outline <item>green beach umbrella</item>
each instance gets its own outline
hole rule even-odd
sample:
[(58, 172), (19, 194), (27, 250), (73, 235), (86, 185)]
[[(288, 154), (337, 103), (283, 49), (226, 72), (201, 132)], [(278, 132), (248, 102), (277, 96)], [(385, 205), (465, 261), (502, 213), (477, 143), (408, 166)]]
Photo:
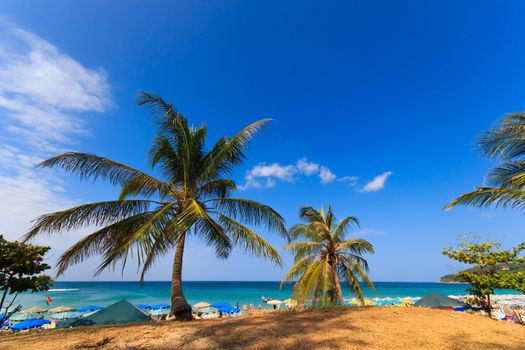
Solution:
[(464, 307), (468, 307), (468, 305), (464, 303), (448, 297), (438, 293), (430, 292), (427, 294), (413, 305), (418, 307), (437, 308), (447, 308)]

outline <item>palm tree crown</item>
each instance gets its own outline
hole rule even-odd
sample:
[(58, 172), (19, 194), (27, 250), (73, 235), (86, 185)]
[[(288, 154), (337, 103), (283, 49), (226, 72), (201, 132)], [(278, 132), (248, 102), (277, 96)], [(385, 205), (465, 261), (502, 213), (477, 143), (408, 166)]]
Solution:
[(343, 305), (344, 301), (340, 282), (341, 278), (346, 281), (351, 291), (357, 295), (362, 302), (364, 302), (364, 295), (360, 284), (360, 280), (364, 282), (373, 290), (373, 284), (367, 275), (368, 264), (361, 254), (374, 252), (373, 247), (369, 242), (363, 239), (347, 239), (346, 235), (352, 225), (358, 226), (358, 219), (350, 215), (338, 223), (337, 222), (330, 205), (327, 212), (307, 206), (300, 209), (300, 217), (304, 222), (294, 226), (288, 231), (291, 239), (303, 239), (304, 241), (290, 243), (283, 248), (295, 255), (294, 265), (284, 277), (283, 282), (296, 280), (293, 290), (294, 297), (301, 303), (312, 297), (320, 302)]
[(252, 200), (230, 197), (236, 187), (235, 182), (227, 177), (235, 166), (239, 165), (245, 157), (243, 152), (254, 135), (267, 123), (267, 119), (258, 121), (248, 126), (233, 137), (221, 137), (208, 152), (205, 148), (207, 126), (190, 127), (186, 118), (159, 96), (148, 93), (141, 93), (138, 104), (147, 106), (157, 115), (158, 133), (153, 141), (150, 151), (151, 167), (160, 169), (163, 178), (159, 179), (121, 163), (91, 154), (71, 152), (59, 155), (41, 163), (42, 167), (59, 167), (84, 179), (104, 178), (122, 188), (118, 200), (100, 202), (82, 205), (62, 211), (44, 215), (35, 220), (34, 225), (26, 235), (25, 241), (40, 234), (72, 230), (95, 225), (101, 228), (83, 238), (67, 250), (58, 260), (58, 276), (69, 267), (97, 253), (103, 257), (96, 274), (119, 263), (124, 267), (128, 258), (135, 257), (142, 271), (141, 280), (157, 258), (175, 249), (172, 277), (172, 313), (179, 319), (191, 319), (191, 310), (182, 292), (182, 261), (185, 239), (188, 234), (194, 234), (213, 247), (218, 257), (227, 258), (234, 245), (242, 246), (249, 253), (267, 258), (281, 266), (282, 262), (277, 250), (248, 226), (261, 226), (285, 236), (286, 232), (283, 218), (272, 208)]
[(498, 125), (482, 135), (478, 144), (482, 154), (491, 158), (500, 159), (500, 163), (493, 167), (486, 177), (486, 186), (477, 188), (473, 191), (464, 194), (447, 204), (446, 209), (459, 205), (468, 205), (478, 207), (487, 207), (493, 205), (497, 207), (509, 207), (521, 209), (525, 209), (525, 159), (522, 159), (525, 155), (525, 112), (509, 114)]

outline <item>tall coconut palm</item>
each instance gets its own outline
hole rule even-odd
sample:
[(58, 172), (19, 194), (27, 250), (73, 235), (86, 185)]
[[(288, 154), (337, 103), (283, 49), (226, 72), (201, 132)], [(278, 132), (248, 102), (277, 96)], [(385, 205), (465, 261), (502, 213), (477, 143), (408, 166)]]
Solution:
[(361, 254), (374, 252), (372, 244), (363, 239), (347, 239), (347, 234), (351, 226), (359, 226), (358, 219), (352, 216), (348, 216), (338, 223), (330, 205), (327, 212), (323, 210), (317, 210), (309, 206), (300, 208), (300, 217), (303, 222), (292, 227), (289, 231), (289, 235), (292, 240), (303, 239), (303, 241), (291, 243), (283, 247), (295, 255), (294, 265), (283, 278), (283, 283), (296, 280), (293, 290), (294, 297), (298, 299), (300, 303), (304, 303), (308, 298), (312, 297), (324, 303), (328, 303), (344, 305), (343, 295), (341, 287), (341, 279), (346, 281), (351, 291), (357, 295), (360, 300), (364, 303), (364, 296), (360, 281), (364, 282), (373, 290), (373, 285), (367, 274), (368, 264)]
[(159, 257), (174, 250), (171, 291), (171, 311), (179, 321), (192, 319), (191, 308), (185, 299), (182, 288), (182, 268), (186, 237), (192, 233), (213, 247), (218, 258), (227, 258), (234, 245), (242, 246), (249, 253), (267, 258), (281, 266), (282, 262), (277, 250), (248, 226), (261, 226), (285, 236), (286, 232), (283, 218), (272, 208), (252, 200), (230, 197), (236, 187), (235, 182), (227, 177), (235, 166), (239, 165), (245, 157), (243, 152), (252, 138), (269, 120), (260, 120), (250, 125), (232, 137), (221, 137), (209, 151), (205, 149), (207, 126), (189, 127), (187, 118), (159, 96), (143, 92), (139, 98), (139, 104), (149, 107), (157, 116), (158, 132), (150, 150), (151, 166), (160, 170), (163, 179), (154, 177), (124, 164), (92, 154), (70, 152), (59, 155), (41, 163), (41, 167), (59, 167), (70, 173), (78, 174), (82, 180), (104, 178), (121, 188), (120, 197), (116, 200), (86, 204), (39, 217), (24, 238), (28, 240), (40, 234), (66, 231), (95, 225), (101, 228), (83, 238), (67, 250), (58, 260), (58, 276), (71, 266), (97, 254), (104, 258), (95, 272), (97, 274), (120, 263), (124, 266), (131, 257), (136, 258), (142, 271), (140, 279), (144, 281), (144, 275)]
[(448, 204), (445, 208), (451, 208), (457, 205), (468, 205), (478, 207), (507, 207), (525, 209), (525, 112), (509, 114), (499, 124), (482, 135), (478, 143), (480, 152), (487, 157), (499, 159), (500, 163), (493, 167), (486, 177), (484, 187), (478, 187), (473, 191), (463, 194)]

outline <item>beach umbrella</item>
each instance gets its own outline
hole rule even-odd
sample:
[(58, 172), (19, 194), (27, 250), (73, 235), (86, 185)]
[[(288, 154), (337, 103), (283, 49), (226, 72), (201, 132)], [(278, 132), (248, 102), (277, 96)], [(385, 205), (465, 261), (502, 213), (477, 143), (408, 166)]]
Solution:
[(158, 309), (150, 311), (150, 315), (155, 316), (168, 315), (170, 312), (170, 310), (165, 308), (161, 309)]
[(238, 308), (230, 306), (225, 306), (218, 309), (220, 312), (227, 313), (236, 313), (240, 311)]
[(94, 305), (88, 305), (77, 309), (78, 312), (90, 312), (97, 311), (103, 309), (103, 307)]
[(59, 312), (61, 313), (56, 313), (51, 316), (51, 318), (61, 320), (77, 318), (83, 315), (82, 313), (78, 312)]
[(464, 307), (468, 307), (468, 305), (464, 303), (434, 292), (430, 292), (422, 298), (413, 305), (418, 307), (439, 308), (447, 308)]
[(61, 313), (72, 311), (74, 311), (74, 309), (69, 307), (64, 306), (61, 306), (53, 308), (49, 310), (48, 309), (48, 313), (52, 314)]
[(225, 307), (232, 307), (228, 304), (223, 302), (218, 302), (211, 305), (211, 306), (218, 309)]
[(35, 307), (31, 307), (33, 308), (24, 309), (26, 310), (21, 311), (22, 314), (33, 313), (43, 313), (47, 311), (47, 309), (43, 308)]
[(194, 305), (193, 306), (194, 309), (199, 309), (209, 307), (212, 305), (210, 304), (202, 301), (198, 303), (197, 303)]
[(144, 310), (152, 308), (151, 307), (151, 306), (146, 304), (140, 303), (139, 304), (135, 305), (139, 308)]
[(162, 309), (166, 309), (170, 308), (170, 305), (168, 304), (161, 303), (151, 306), (152, 311), (153, 310)]
[(41, 319), (44, 317), (43, 316), (40, 312), (39, 314), (35, 313), (28, 313), (22, 314), (21, 312), (10, 317), (9, 321), (23, 321), (33, 319)]
[(11, 326), (10, 325), (10, 329), (14, 331), (18, 331), (30, 329), (40, 327), (46, 324), (50, 324), (52, 322), (48, 320), (36, 319), (29, 319), (31, 320), (26, 320)]
[(283, 304), (283, 301), (282, 301), (275, 299), (273, 300), (267, 301), (267, 304), (272, 305), (278, 305)]

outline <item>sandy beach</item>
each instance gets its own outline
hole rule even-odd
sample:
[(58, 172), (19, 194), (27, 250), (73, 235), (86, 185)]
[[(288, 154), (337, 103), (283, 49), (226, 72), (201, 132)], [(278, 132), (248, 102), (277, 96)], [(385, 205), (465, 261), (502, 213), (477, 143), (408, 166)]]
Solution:
[(381, 308), (372, 307), (363, 309), (295, 312), (268, 312), (262, 315), (219, 320), (196, 321), (191, 323), (163, 322), (154, 324), (50, 330), (12, 335), (0, 334), (0, 348), (5, 349), (27, 348), (43, 350), (62, 349), (264, 349), (450, 349), (500, 349), (517, 350), (525, 348), (525, 327), (512, 323), (492, 320), (488, 318), (445, 310), (390, 307)]

